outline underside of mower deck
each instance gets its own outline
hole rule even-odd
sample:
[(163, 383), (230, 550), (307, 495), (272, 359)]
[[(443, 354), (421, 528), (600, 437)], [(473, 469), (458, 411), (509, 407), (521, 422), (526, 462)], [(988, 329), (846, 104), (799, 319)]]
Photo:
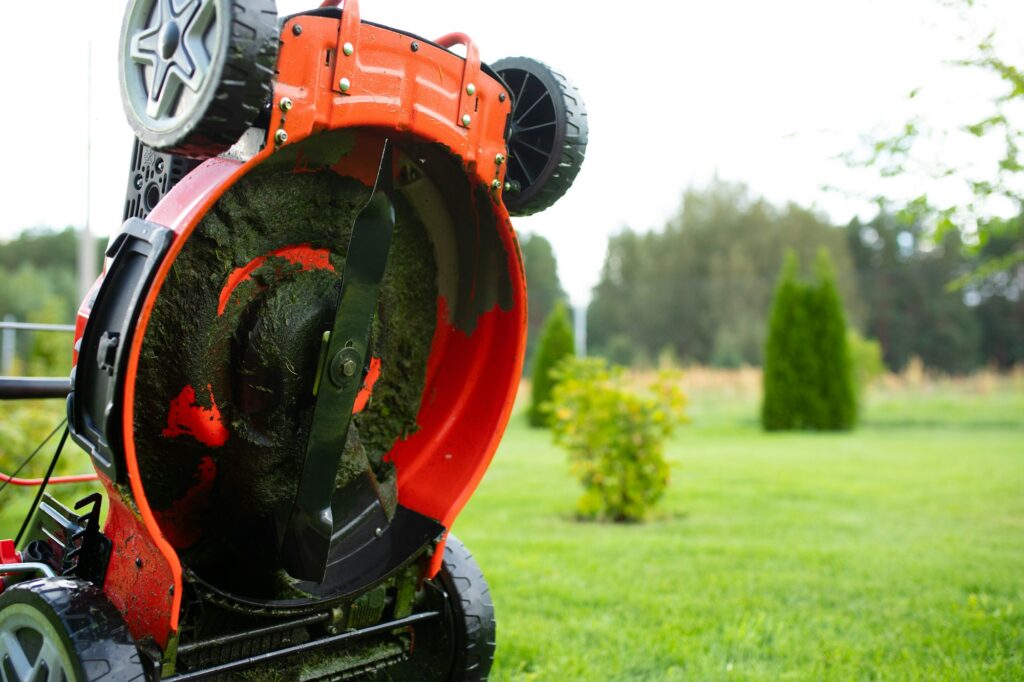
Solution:
[[(41, 491), (18, 538), (0, 543), (0, 676), (4, 682), (36, 680), (483, 680), (488, 676), (496, 642), (494, 609), (478, 565), (449, 529), (480, 481), (504, 431), (522, 369), (526, 329), (525, 280), (510, 216), (543, 211), (567, 191), (582, 164), (588, 133), (580, 95), (562, 75), (522, 56), (484, 65), (472, 40), (460, 33), (433, 40), (363, 21), (353, 0), (278, 19), (273, 0), (131, 0), (125, 16), (120, 50), (122, 102), (135, 134), (123, 225), (109, 245), (104, 272), (79, 310), (67, 427), (54, 460), (68, 437), (89, 453), (104, 491), (67, 506)], [(53, 383), (35, 386), (35, 395), (61, 390)], [(23, 387), (0, 396), (24, 397)]]

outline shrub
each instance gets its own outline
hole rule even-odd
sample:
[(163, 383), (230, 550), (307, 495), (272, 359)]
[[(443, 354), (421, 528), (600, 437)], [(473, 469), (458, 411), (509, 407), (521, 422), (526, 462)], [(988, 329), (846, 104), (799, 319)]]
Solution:
[(679, 373), (666, 370), (645, 390), (627, 386), (622, 367), (610, 365), (602, 358), (569, 358), (559, 364), (554, 373), (557, 382), (549, 408), (553, 414), (552, 429), (555, 442), (568, 450), (572, 471), (585, 489), (577, 504), (579, 517), (621, 522), (642, 520), (663, 494), (669, 480), (669, 467), (664, 457), (664, 442), (684, 420), (685, 397), (679, 387)]
[(798, 280), (798, 263), (794, 253), (787, 253), (773, 303), (766, 346), (763, 385), (762, 424), (766, 430), (809, 429), (818, 430), (837, 430), (853, 428), (856, 417), (857, 403), (850, 354), (847, 344), (847, 327), (830, 260), (826, 251), (822, 250), (817, 257), (817, 282), (809, 283)]
[(868, 339), (860, 335), (856, 329), (850, 328), (847, 334), (847, 340), (850, 356), (855, 388), (859, 404), (862, 400), (868, 386), (885, 373), (885, 367), (880, 343), (874, 339)]
[(547, 426), (550, 420), (543, 406), (550, 401), (554, 380), (550, 372), (564, 357), (575, 355), (575, 341), (572, 327), (565, 305), (558, 301), (544, 325), (539, 346), (535, 356), (533, 369), (531, 403), (528, 413), (529, 425), (536, 427)]

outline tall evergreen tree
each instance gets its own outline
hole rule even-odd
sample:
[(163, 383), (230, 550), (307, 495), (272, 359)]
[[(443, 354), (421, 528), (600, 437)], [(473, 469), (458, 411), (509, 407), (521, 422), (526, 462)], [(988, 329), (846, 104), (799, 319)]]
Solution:
[(550, 315), (558, 301), (567, 301), (567, 296), (561, 284), (557, 270), (557, 262), (550, 242), (542, 236), (535, 234), (525, 234), (520, 239), (520, 245), (527, 282), (528, 300), (528, 329), (526, 359), (525, 367), (530, 367), (543, 325)]
[(544, 327), (534, 360), (533, 370), (531, 403), (528, 415), (530, 426), (543, 427), (549, 423), (549, 415), (543, 408), (551, 399), (554, 382), (550, 372), (564, 357), (575, 355), (575, 343), (573, 330), (566, 307), (563, 302), (557, 302)]
[(833, 268), (827, 251), (820, 250), (817, 263), (817, 282), (800, 282), (798, 260), (794, 252), (787, 253), (777, 287), (770, 317), (763, 378), (762, 426), (767, 430), (812, 429), (817, 430), (839, 430), (852, 428), (856, 417), (856, 395), (842, 304), (835, 282)]

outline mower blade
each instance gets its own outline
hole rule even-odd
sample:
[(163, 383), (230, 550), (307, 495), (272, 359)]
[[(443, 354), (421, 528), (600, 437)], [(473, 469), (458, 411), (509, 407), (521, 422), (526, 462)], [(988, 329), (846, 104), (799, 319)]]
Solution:
[[(363, 371), (367, 361), (369, 338), (395, 225), (393, 197), (391, 142), (385, 140), (375, 185), (369, 201), (355, 219), (342, 278), (342, 286), (333, 326), (330, 333), (315, 400), (313, 417), (298, 489), (279, 545), (283, 567), (295, 578), (318, 582), (324, 579), (332, 544), (344, 541), (345, 519), (339, 519), (343, 527), (336, 533), (332, 506), (338, 469), (345, 447), (355, 399), (363, 381)], [(379, 506), (377, 489), (364, 454), (360, 450), (356, 455), (367, 471), (345, 488), (347, 500), (369, 500)], [(360, 511), (345, 509), (346, 516)]]

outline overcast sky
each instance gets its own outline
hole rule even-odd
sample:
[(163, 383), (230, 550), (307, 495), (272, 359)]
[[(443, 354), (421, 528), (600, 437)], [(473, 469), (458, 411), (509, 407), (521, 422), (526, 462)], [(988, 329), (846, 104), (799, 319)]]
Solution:
[[(887, 129), (916, 111), (935, 121), (968, 119), (992, 93), (991, 85), (944, 64), (966, 52), (957, 35), (980, 35), (995, 26), (1024, 62), (1024, 1), (991, 0), (969, 25), (934, 0), (736, 0), (610, 3), (533, 0), (500, 3), (438, 0), (362, 0), (362, 18), (433, 37), (452, 31), (465, 31), (477, 41), (484, 61), (524, 54), (552, 64), (575, 81), (587, 102), (591, 131), (587, 159), (573, 189), (553, 209), (516, 223), (520, 230), (539, 232), (554, 243), (563, 282), (577, 304), (587, 300), (603, 260), (607, 237), (627, 225), (637, 229), (659, 228), (678, 208), (682, 190), (715, 176), (748, 183), (755, 192), (777, 202), (794, 201), (817, 207), (839, 222), (870, 211), (864, 201), (820, 189), (831, 184), (865, 196), (879, 190), (870, 174), (847, 171), (834, 156), (856, 146), (860, 134)], [(83, 225), (87, 211), (88, 54), (92, 43), (91, 226), (103, 238), (120, 223), (131, 141), (117, 90), (116, 53), (123, 1), (4, 0), (7, 31), (0, 45), (4, 98), (1, 239), (33, 225)], [(280, 14), (298, 11), (317, 3), (279, 0)], [(922, 96), (910, 104), (905, 96), (923, 85)], [(970, 157), (971, 149), (949, 152)]]

